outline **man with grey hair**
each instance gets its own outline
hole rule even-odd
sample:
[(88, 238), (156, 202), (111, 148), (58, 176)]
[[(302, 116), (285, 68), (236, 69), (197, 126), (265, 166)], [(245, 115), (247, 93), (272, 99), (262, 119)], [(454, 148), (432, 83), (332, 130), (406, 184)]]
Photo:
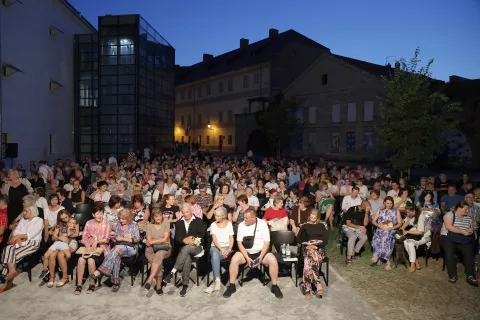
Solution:
[(201, 242), (205, 234), (205, 227), (202, 220), (197, 218), (193, 214), (193, 209), (192, 205), (188, 203), (184, 203), (181, 208), (181, 214), (184, 216), (175, 223), (175, 240), (177, 244), (181, 249), (178, 255), (174, 266), (170, 273), (165, 277), (164, 282), (169, 283), (177, 271), (182, 271), (182, 289), (180, 292), (180, 297), (185, 297), (187, 293), (190, 277), (192, 258), (203, 253), (203, 248)]
[(45, 193), (45, 197), (47, 200), (49, 199), (51, 195), (56, 195), (59, 189), (59, 181), (55, 179), (53, 179), (50, 184), (50, 188), (47, 189)]
[(259, 207), (259, 201), (257, 197), (253, 194), (253, 188), (250, 186), (249, 186), (245, 189), (248, 200), (249, 207), (250, 206), (251, 206), (257, 211)]

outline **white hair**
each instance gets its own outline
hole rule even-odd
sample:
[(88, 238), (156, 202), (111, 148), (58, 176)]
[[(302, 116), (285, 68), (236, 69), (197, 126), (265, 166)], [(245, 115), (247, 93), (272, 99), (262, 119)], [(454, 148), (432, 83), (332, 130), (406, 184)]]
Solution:
[(30, 213), (32, 218), (38, 217), (39, 213), (38, 208), (35, 206), (29, 206), (26, 208)]
[(221, 217), (226, 218), (227, 214), (227, 212), (226, 208), (222, 206), (223, 207), (217, 207), (219, 208), (215, 209), (214, 214), (216, 217)]
[(191, 211), (192, 212), (193, 212), (193, 208), (192, 204), (186, 202), (182, 204), (181, 207), (182, 211), (186, 210), (187, 209)]

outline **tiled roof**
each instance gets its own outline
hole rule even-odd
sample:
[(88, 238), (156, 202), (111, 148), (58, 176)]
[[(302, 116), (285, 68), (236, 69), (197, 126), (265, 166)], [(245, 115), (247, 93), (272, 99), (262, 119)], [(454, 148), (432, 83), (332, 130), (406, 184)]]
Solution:
[(368, 62), (347, 57), (334, 54), (332, 55), (362, 70), (372, 74), (374, 75), (381, 76), (389, 77), (390, 76), (390, 72), (393, 72), (393, 68)]
[(267, 38), (251, 44), (244, 48), (239, 48), (210, 59), (208, 62), (204, 63), (203, 61), (188, 67), (176, 67), (176, 85), (194, 82), (206, 78), (218, 75), (269, 61), (287, 44), (294, 42), (327, 50), (329, 49), (297, 32), (292, 29), (281, 33), (271, 38)]

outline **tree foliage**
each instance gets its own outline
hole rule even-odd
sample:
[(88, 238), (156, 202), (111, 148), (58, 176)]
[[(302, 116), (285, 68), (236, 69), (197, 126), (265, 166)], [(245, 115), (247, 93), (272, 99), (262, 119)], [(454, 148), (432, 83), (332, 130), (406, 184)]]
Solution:
[(455, 126), (454, 122), (448, 119), (448, 114), (459, 109), (459, 104), (450, 102), (447, 96), (435, 90), (438, 85), (439, 81), (432, 79), (430, 69), (434, 59), (429, 60), (426, 65), (420, 66), (421, 59), (419, 59), (420, 49), (416, 48), (414, 56), (407, 62), (404, 58), (395, 65), (392, 76), (383, 79), (386, 91), (384, 97), (378, 97), (380, 104), (380, 113), (382, 120), (382, 125), (379, 129), (379, 135), (384, 144), (390, 151), (390, 157), (387, 159), (394, 168), (403, 172), (408, 171), (413, 167), (424, 167), (432, 163), (446, 143), (445, 134)]
[(302, 124), (298, 118), (297, 115), (298, 106), (296, 102), (292, 100), (287, 100), (281, 95), (276, 97), (275, 101), (271, 102), (267, 110), (260, 115), (260, 123), (262, 124), (267, 140), (277, 151), (277, 157), (281, 157), (281, 150), (294, 140), (294, 139), (301, 130)]

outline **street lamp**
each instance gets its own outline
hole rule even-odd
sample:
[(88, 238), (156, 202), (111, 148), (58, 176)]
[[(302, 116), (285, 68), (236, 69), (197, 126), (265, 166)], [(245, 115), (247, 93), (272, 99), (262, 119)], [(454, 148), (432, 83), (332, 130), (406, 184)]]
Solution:
[(208, 121), (207, 124), (207, 128), (211, 129), (209, 128), (211, 128), (210, 121)]

